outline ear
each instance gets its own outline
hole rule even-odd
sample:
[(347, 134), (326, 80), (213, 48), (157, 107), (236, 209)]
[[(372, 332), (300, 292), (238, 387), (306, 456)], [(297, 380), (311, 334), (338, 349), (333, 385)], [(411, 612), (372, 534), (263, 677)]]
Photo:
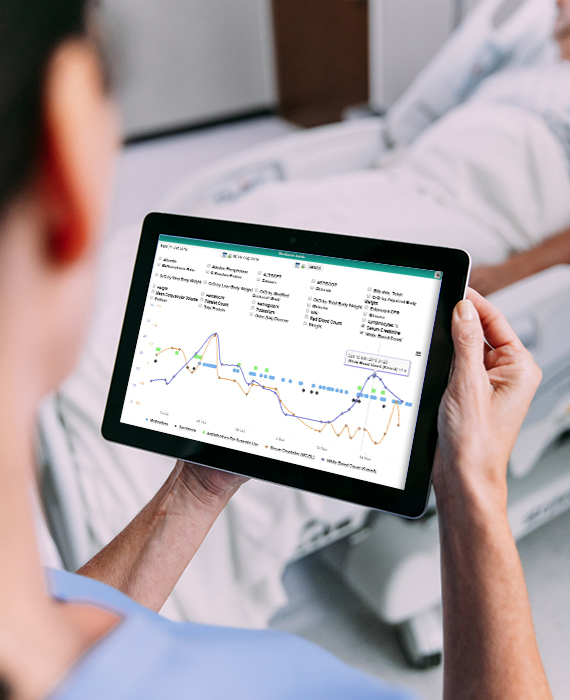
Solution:
[(47, 224), (45, 228), (47, 254), (53, 263), (70, 265), (95, 248), (107, 203), (118, 138), (116, 112), (110, 99), (106, 96), (97, 52), (88, 40), (70, 40), (59, 47), (50, 62), (45, 82), (43, 108), (43, 129), (39, 163), (40, 197)]

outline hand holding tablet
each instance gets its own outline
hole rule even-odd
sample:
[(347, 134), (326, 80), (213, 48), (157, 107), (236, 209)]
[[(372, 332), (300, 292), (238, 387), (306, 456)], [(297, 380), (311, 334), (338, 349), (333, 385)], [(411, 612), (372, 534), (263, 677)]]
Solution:
[(464, 251), (202, 219), (152, 214), (145, 221), (103, 427), (105, 438), (213, 467), (311, 491), (411, 517), (421, 516), (427, 501), (437, 437), (437, 410), (449, 375), (452, 353), (450, 326), (454, 306), (464, 295), (470, 261)]

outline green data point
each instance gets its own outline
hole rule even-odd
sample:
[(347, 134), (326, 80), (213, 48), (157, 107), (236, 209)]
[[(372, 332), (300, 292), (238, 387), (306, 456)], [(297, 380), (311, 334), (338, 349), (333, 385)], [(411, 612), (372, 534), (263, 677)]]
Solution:
[(160, 347), (156, 347), (156, 352), (160, 352), (161, 350), (161, 348)]
[(254, 366), (254, 370), (258, 370), (258, 366)]
[(372, 389), (371, 392), (371, 393), (375, 394), (376, 393), (376, 389)]
[(265, 368), (265, 373), (268, 373), (269, 371), (269, 369), (267, 368)]
[(241, 363), (238, 363), (237, 366), (240, 367), (241, 367)]
[(194, 359), (202, 360), (202, 356), (198, 355), (196, 355), (195, 354)]
[(359, 392), (360, 391), (362, 390), (362, 386), (358, 386), (357, 388)]
[(175, 355), (179, 355), (179, 351), (175, 351)]
[(383, 390), (381, 391), (381, 395), (385, 395), (386, 392)]

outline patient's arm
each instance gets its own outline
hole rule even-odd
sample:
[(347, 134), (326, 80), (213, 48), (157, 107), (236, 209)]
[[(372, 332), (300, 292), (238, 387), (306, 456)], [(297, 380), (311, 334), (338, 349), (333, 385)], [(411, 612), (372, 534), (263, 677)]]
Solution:
[[(434, 473), (440, 527), (444, 624), (444, 700), (551, 700), (551, 695), (538, 650), (522, 568), (507, 518), (507, 496), (506, 473), (509, 456), (532, 397), (540, 380), (540, 371), (505, 320), (489, 302), (469, 292), (480, 316), (462, 320), (454, 312), (453, 331), (456, 352), (452, 379), (442, 402), (439, 419), (440, 448)], [(461, 302), (459, 308), (469, 313), (469, 302)], [(484, 348), (483, 331), (488, 341), (495, 349)]]
[(542, 243), (531, 249), (514, 255), (502, 263), (495, 265), (478, 267), (473, 270), (469, 284), (480, 293), (485, 296), (527, 277), (558, 264), (570, 264), (570, 229), (569, 229), (547, 239)]
[(111, 585), (147, 607), (159, 611), (218, 516), (246, 478), (178, 461), (173, 472), (155, 497), (111, 543), (80, 569), (78, 573)]

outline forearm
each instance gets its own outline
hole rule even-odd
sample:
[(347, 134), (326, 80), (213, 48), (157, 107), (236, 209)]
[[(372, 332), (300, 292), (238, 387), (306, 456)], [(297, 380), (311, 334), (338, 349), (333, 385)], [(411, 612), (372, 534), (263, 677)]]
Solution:
[(460, 495), (459, 488), (451, 498), (438, 497), (442, 566), (442, 584), (444, 619), (444, 700), (476, 699), (481, 700), (544, 700), (552, 698), (539, 654), (521, 563), (510, 529), (505, 509), (483, 502), (476, 494)]
[(514, 274), (521, 279), (558, 264), (570, 264), (570, 228), (556, 235), (549, 237), (537, 246), (521, 253), (515, 255), (507, 261), (507, 265), (511, 265)]
[(230, 494), (216, 495), (205, 491), (200, 481), (179, 462), (167, 481), (153, 499), (115, 539), (77, 572), (82, 575), (99, 580), (118, 589), (146, 607), (158, 611), (162, 606), (218, 516), (228, 502)]
[(471, 279), (471, 285), (483, 295), (487, 295), (512, 284), (558, 264), (570, 264), (570, 229), (569, 229), (547, 239), (535, 247), (520, 253), (516, 253), (503, 262), (492, 266), (475, 267), (472, 272)]

